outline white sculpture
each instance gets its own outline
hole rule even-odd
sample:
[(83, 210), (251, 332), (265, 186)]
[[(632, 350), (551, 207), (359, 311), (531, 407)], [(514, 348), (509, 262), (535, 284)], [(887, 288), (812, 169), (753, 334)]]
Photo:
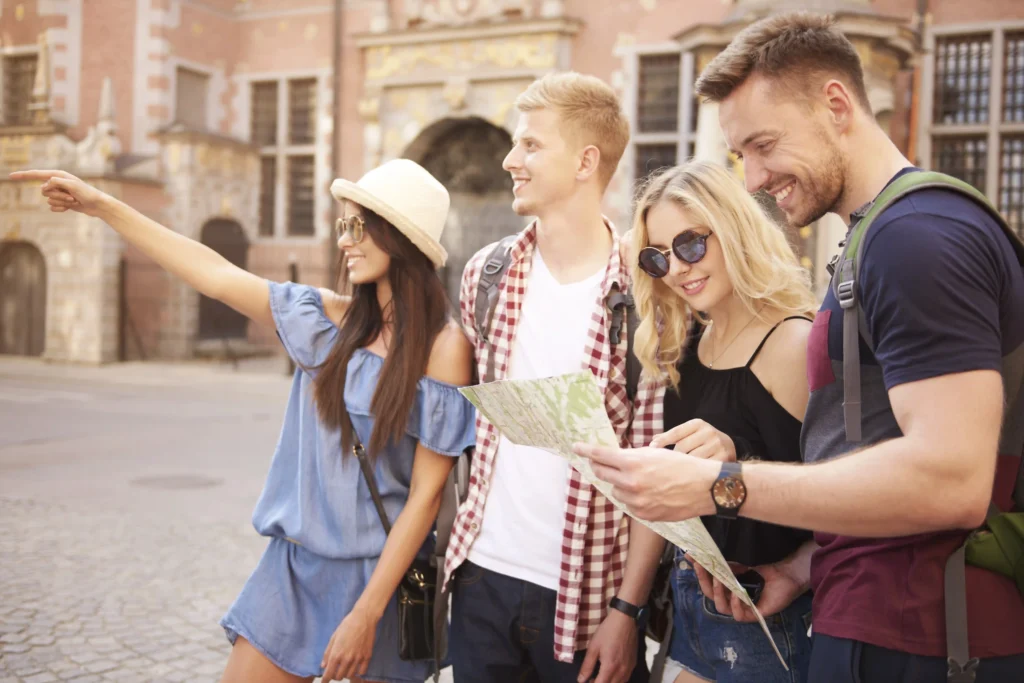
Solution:
[(80, 173), (88, 175), (105, 175), (113, 172), (115, 159), (122, 151), (121, 143), (116, 134), (115, 110), (112, 81), (110, 77), (105, 77), (102, 85), (97, 124), (89, 129), (84, 139), (76, 145), (77, 167)]

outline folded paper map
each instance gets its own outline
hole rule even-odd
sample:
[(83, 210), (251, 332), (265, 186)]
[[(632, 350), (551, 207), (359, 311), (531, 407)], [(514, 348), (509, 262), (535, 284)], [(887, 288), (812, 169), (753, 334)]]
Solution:
[[(611, 485), (595, 477), (588, 460), (575, 456), (571, 444), (578, 442), (617, 447), (618, 441), (606, 413), (602, 396), (591, 372), (583, 372), (536, 380), (506, 380), (459, 389), (503, 435), (515, 444), (543, 449), (566, 458), (582, 477), (620, 509), (629, 514), (624, 505), (614, 497)], [(676, 522), (653, 522), (638, 520), (672, 543), (681, 548), (744, 602), (751, 607), (784, 667), (785, 663), (774, 642), (763, 618), (738, 581), (699, 517)]]

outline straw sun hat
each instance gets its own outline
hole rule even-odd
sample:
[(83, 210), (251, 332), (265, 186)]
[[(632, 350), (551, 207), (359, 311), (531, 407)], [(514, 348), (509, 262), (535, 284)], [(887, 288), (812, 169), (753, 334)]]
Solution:
[(450, 205), (449, 192), (432, 175), (417, 163), (406, 159), (394, 159), (368, 172), (356, 183), (343, 179), (335, 179), (330, 188), (333, 196), (340, 201), (349, 200), (380, 215), (401, 232), (439, 268), (445, 265), (447, 253), (440, 241)]

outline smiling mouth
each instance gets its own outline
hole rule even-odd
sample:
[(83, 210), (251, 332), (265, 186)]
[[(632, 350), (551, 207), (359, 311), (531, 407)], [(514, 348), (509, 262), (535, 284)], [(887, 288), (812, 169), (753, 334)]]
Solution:
[(705, 278), (687, 283), (681, 285), (684, 290), (688, 292), (693, 291), (698, 289), (704, 285), (708, 278), (706, 276)]
[(774, 198), (777, 204), (784, 202), (791, 194), (796, 185), (795, 180), (788, 183), (780, 189), (770, 193)]

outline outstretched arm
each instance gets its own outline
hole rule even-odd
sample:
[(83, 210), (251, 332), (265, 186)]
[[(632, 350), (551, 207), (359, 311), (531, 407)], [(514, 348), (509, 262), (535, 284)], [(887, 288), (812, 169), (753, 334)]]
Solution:
[(9, 176), (14, 180), (43, 181), (42, 192), (54, 212), (76, 211), (102, 220), (162, 267), (208, 297), (221, 301), (258, 323), (273, 327), (267, 284), (263, 279), (236, 266), (208, 247), (169, 229), (150, 219), (131, 207), (64, 171), (40, 170), (15, 172)]

